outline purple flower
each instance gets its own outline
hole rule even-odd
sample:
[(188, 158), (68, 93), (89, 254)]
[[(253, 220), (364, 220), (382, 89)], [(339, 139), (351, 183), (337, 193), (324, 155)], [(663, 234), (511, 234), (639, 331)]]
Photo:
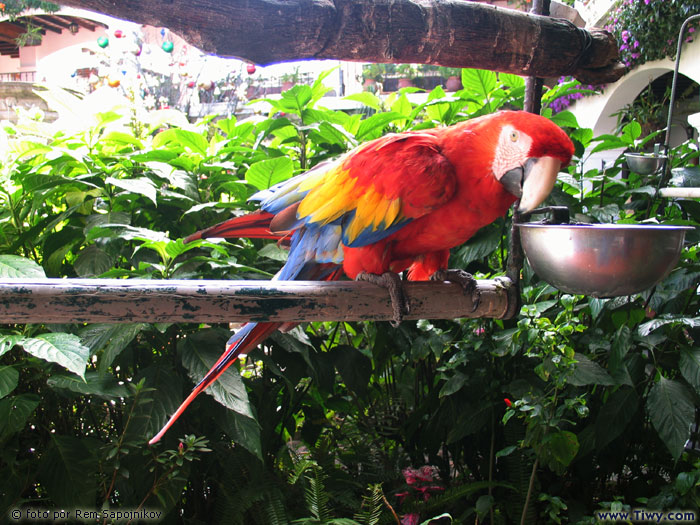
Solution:
[(620, 51), (627, 50), (629, 49), (629, 46), (626, 44), (622, 44), (620, 47)]

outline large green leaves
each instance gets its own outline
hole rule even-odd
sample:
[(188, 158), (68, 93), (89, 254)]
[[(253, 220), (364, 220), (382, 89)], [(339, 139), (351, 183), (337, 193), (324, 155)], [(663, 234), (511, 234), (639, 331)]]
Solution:
[(656, 430), (666, 445), (674, 459), (678, 459), (683, 450), (684, 446), (690, 435), (690, 426), (694, 422), (695, 410), (692, 396), (684, 385), (676, 381), (667, 379), (661, 376), (649, 393), (646, 405), (650, 418)]
[(98, 466), (96, 457), (91, 449), (92, 441), (85, 438), (80, 438), (64, 435), (52, 435), (50, 444), (43, 460), (42, 470), (40, 475), (42, 483), (46, 488), (52, 500), (55, 504), (65, 508), (90, 508), (94, 505), (98, 484), (96, 476)]
[[(227, 427), (233, 432), (232, 438), (236, 440), (249, 451), (257, 456), (261, 456), (260, 433), (259, 426), (251, 408), (247, 392), (236, 367), (233, 366), (205, 391), (221, 404), (230, 410), (229, 417), (234, 418)], [(182, 362), (193, 381), (198, 382), (214, 364), (225, 349), (225, 345), (229, 334), (224, 331), (214, 329), (199, 332), (183, 339), (177, 347), (182, 356)]]
[(40, 278), (45, 277), (44, 270), (37, 264), (35, 262), (20, 256), (12, 255), (0, 255), (0, 278)]
[(50, 362), (54, 362), (83, 378), (90, 352), (89, 348), (82, 344), (79, 337), (73, 334), (65, 333), (47, 333), (33, 338), (25, 338), (20, 342), (25, 351), (34, 356)]

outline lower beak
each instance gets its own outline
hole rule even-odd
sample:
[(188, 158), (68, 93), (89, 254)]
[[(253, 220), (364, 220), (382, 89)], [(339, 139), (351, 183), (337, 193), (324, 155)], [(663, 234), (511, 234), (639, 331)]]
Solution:
[(532, 210), (545, 200), (554, 186), (561, 164), (558, 159), (552, 157), (530, 158), (524, 165), (506, 172), (499, 180), (508, 192), (521, 199), (518, 211), (525, 212)]

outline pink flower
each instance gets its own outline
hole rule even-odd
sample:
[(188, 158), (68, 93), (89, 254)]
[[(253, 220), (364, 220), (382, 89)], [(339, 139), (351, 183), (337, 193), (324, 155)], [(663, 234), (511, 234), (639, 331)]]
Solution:
[(433, 481), (436, 474), (435, 467), (425, 465), (419, 469), (417, 476), (419, 480), (429, 482)]
[(420, 522), (420, 518), (419, 514), (415, 513), (411, 513), (403, 516), (401, 520), (401, 525), (416, 525)]
[(396, 498), (397, 497), (399, 504), (403, 503), (404, 499), (409, 495), (408, 491), (403, 491), (405, 492), (400, 492), (395, 494)]
[(413, 485), (417, 480), (417, 470), (410, 467), (406, 467), (402, 472), (403, 475), (405, 479), (405, 482), (409, 485)]

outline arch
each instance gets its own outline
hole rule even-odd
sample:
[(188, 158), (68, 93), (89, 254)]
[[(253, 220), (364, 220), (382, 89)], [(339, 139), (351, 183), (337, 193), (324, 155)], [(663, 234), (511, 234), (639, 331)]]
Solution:
[[(649, 62), (635, 68), (615, 83), (607, 85), (603, 94), (577, 100), (570, 109), (576, 116), (581, 126), (593, 129), (594, 135), (609, 133), (614, 131), (617, 121), (612, 115), (634, 100), (649, 83), (662, 75), (674, 71), (675, 63), (672, 59), (666, 59)], [(679, 67), (679, 72), (700, 85), (700, 40), (697, 39), (683, 47)]]

